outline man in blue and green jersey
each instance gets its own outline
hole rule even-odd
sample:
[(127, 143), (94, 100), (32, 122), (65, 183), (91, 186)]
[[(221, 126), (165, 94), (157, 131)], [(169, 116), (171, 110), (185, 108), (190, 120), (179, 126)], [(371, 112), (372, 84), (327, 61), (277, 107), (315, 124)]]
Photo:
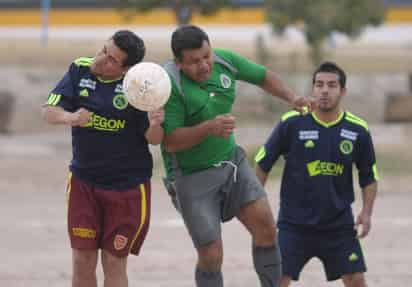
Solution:
[(145, 46), (143, 40), (131, 31), (122, 30), (115, 33), (105, 44), (94, 58), (85, 57), (75, 60), (70, 66), (69, 70), (52, 91), (43, 109), (44, 118), (48, 123), (71, 126), (73, 157), (71, 161), (67, 190), (68, 210), (68, 231), (72, 248), (73, 268), (72, 287), (97, 287), (96, 270), (98, 259), (98, 250), (101, 249), (101, 259), (104, 275), (104, 287), (124, 287), (128, 285), (127, 272), (127, 259), (129, 254), (138, 255), (149, 228), (151, 195), (150, 182), (152, 174), (153, 162), (148, 144), (160, 144), (163, 137), (162, 122), (165, 114), (162, 109), (148, 113), (136, 109), (129, 105), (122, 88), (123, 77), (130, 67), (142, 60), (145, 54)]
[(165, 136), (162, 147), (167, 176), (166, 185), (174, 203), (181, 214), (198, 254), (198, 261), (196, 265), (195, 278), (197, 287), (223, 287), (223, 277), (221, 271), (223, 252), (221, 236), (221, 223), (237, 217), (251, 234), (253, 243), (253, 258), (256, 271), (263, 287), (277, 287), (280, 276), (280, 255), (276, 240), (275, 223), (264, 190), (246, 160), (245, 152), (237, 146), (233, 134), (235, 126), (235, 117), (231, 114), (236, 95), (235, 82), (241, 80), (259, 86), (273, 95), (281, 98), (296, 108), (303, 108), (307, 103), (305, 98), (297, 97), (290, 89), (286, 87), (276, 74), (257, 64), (231, 51), (222, 49), (212, 49), (207, 34), (197, 26), (181, 26), (173, 33), (171, 43), (174, 56), (174, 60), (164, 65), (172, 80), (172, 89), (171, 96), (165, 107)]
[[(377, 182), (378, 178), (375, 155), (371, 135), (366, 122), (341, 107), (341, 100), (346, 94), (346, 76), (343, 70), (333, 63), (325, 62), (314, 72), (312, 94), (319, 106), (312, 113), (301, 115), (294, 111), (285, 114), (256, 157), (256, 173), (262, 184), (266, 182), (268, 174), (280, 155), (284, 155), (285, 161), (280, 194), (280, 207), (278, 221), (279, 241), (282, 257), (282, 274), (281, 287), (288, 287), (291, 280), (298, 280), (301, 271), (306, 263), (313, 257), (317, 257), (322, 261), (328, 281), (342, 279), (346, 287), (366, 287), (364, 275), (366, 268), (359, 240), (370, 232), (372, 211), (377, 190)], [(351, 206), (354, 200), (352, 165), (357, 167), (359, 178), (359, 184), (362, 190), (363, 206), (355, 222)], [(360, 227), (357, 234), (356, 227)]]

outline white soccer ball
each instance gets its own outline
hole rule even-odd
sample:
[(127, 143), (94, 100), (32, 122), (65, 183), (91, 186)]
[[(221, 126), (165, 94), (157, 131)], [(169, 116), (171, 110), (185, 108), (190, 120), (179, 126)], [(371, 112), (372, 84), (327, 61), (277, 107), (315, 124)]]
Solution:
[(170, 79), (167, 73), (160, 65), (150, 62), (141, 62), (131, 67), (126, 74), (123, 81), (123, 90), (129, 103), (130, 104), (137, 109), (144, 111), (152, 111), (161, 108), (167, 101), (170, 95), (171, 89), (171, 84)]

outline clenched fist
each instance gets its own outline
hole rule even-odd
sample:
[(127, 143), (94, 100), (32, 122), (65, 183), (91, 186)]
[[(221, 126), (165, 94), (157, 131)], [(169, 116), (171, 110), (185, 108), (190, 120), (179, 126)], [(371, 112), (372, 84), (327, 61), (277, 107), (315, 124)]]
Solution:
[(232, 133), (235, 127), (235, 118), (233, 115), (227, 114), (223, 114), (225, 115), (220, 115), (215, 117), (211, 122), (211, 134), (216, 136), (225, 137), (223, 138), (229, 137)]
[(91, 112), (84, 108), (81, 108), (76, 111), (77, 112), (71, 113), (69, 113), (66, 120), (67, 123), (72, 126), (85, 126), (91, 120), (92, 116), (92, 112)]
[(148, 113), (148, 117), (150, 125), (151, 126), (157, 126), (163, 123), (165, 115), (165, 113), (163, 108), (161, 108), (153, 111), (149, 111)]

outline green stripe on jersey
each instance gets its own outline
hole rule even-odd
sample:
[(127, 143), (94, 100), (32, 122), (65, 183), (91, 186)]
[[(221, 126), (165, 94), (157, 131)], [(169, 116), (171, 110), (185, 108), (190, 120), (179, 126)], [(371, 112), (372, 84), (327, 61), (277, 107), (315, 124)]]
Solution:
[(358, 117), (347, 111), (345, 113), (345, 119), (355, 124), (359, 125), (363, 127), (367, 130), (369, 130), (368, 125), (366, 121)]
[(259, 150), (255, 157), (255, 162), (257, 163), (261, 161), (266, 155), (266, 151), (264, 146), (262, 146)]
[(56, 106), (59, 102), (61, 98), (61, 94), (57, 94), (51, 93), (48, 99), (47, 104), (52, 106)]
[(56, 98), (57, 95), (52, 93), (49, 95), (49, 99), (48, 97), (47, 103), (48, 105), (52, 105), (52, 104)]
[(281, 121), (285, 121), (290, 118), (296, 116), (300, 115), (300, 113), (296, 111), (292, 110), (294, 111), (290, 111), (282, 115), (281, 120)]
[(54, 102), (53, 103), (54, 107), (55, 106), (59, 103), (62, 96), (61, 94), (58, 94)]
[(76, 59), (74, 62), (75, 65), (80, 66), (90, 66), (92, 63), (94, 58), (88, 57), (83, 57)]

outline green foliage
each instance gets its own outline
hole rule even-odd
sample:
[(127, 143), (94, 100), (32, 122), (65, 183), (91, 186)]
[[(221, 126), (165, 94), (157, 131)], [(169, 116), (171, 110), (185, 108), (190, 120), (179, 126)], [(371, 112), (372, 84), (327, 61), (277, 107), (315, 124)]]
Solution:
[(191, 21), (193, 13), (197, 12), (203, 15), (210, 15), (218, 12), (221, 8), (226, 7), (232, 7), (232, 2), (229, 0), (172, 0), (174, 1), (166, 0), (120, 0), (119, 8), (123, 11), (127, 12), (123, 14), (127, 17), (131, 17), (130, 11), (142, 12), (146, 12), (152, 10), (152, 9), (168, 7), (172, 8), (175, 13), (177, 22), (180, 25), (189, 23)]
[(132, 8), (138, 11), (146, 12), (151, 10), (152, 9), (156, 8), (163, 7), (168, 3), (168, 1), (162, 0), (120, 0), (120, 8), (126, 9), (128, 8)]
[(265, 0), (268, 21), (271, 23), (276, 32), (282, 33), (287, 26), (292, 25), (301, 27), (312, 50), (312, 59), (315, 64), (321, 61), (321, 46), (325, 39), (334, 31), (340, 32), (348, 35), (353, 38), (358, 35), (366, 25), (378, 25), (383, 21), (384, 15), (384, 8), (382, 0)]

